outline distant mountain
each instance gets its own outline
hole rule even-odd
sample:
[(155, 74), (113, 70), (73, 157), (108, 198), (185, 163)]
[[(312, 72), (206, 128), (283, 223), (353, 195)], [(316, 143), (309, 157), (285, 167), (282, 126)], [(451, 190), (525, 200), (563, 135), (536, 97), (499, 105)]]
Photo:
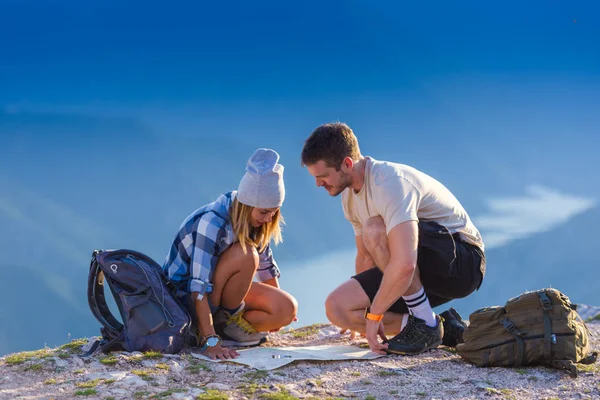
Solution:
[(487, 254), (487, 273), (483, 284), (479, 291), (466, 299), (458, 300), (454, 302), (464, 318), (477, 308), (492, 305), (499, 305), (522, 292), (547, 287), (553, 287), (563, 292), (575, 303), (600, 304), (600, 291), (598, 287), (600, 280), (600, 258), (598, 254), (598, 238), (595, 233), (600, 225), (600, 207), (595, 207), (553, 230), (535, 235), (526, 239), (514, 241), (506, 246), (490, 250)]

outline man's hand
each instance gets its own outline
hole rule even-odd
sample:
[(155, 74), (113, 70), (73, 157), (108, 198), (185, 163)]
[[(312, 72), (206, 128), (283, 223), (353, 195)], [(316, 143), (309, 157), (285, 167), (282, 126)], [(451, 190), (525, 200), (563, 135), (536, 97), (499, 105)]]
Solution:
[(380, 354), (388, 354), (385, 350), (389, 347), (387, 343), (380, 343), (377, 336), (380, 336), (382, 340), (386, 341), (387, 339), (385, 334), (384, 325), (382, 321), (375, 321), (367, 319), (366, 322), (366, 335), (370, 349), (374, 352)]
[(222, 347), (220, 343), (213, 347), (207, 347), (203, 352), (203, 354), (211, 359), (219, 359), (223, 360), (236, 358), (240, 354), (233, 349), (225, 348), (227, 347)]

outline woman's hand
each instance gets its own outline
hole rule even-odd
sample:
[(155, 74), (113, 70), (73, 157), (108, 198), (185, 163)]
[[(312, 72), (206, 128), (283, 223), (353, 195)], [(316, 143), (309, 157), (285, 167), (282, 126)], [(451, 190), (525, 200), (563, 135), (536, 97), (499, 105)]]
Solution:
[(211, 359), (219, 359), (223, 360), (236, 358), (240, 355), (236, 350), (227, 348), (222, 346), (220, 342), (216, 346), (212, 347), (208, 347), (201, 353)]

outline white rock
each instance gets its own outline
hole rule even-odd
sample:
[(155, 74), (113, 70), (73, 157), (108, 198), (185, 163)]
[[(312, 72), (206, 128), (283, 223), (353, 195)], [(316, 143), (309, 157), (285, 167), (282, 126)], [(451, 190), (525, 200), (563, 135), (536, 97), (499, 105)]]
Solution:
[(72, 359), (72, 363), (74, 367), (79, 368), (85, 367), (84, 366), (84, 361), (80, 358), (76, 357)]
[(124, 387), (131, 386), (140, 387), (144, 387), (150, 385), (145, 381), (139, 377), (135, 375), (130, 375), (118, 382), (118, 385)]
[(171, 395), (171, 398), (175, 399), (188, 400), (193, 400), (195, 397), (188, 394), (180, 393), (175, 393)]
[(183, 370), (183, 366), (179, 363), (176, 361), (172, 361), (169, 363), (170, 369), (171, 371), (176, 374), (180, 374)]
[(70, 364), (68, 362), (60, 358), (56, 357), (54, 357), (53, 360), (56, 366), (59, 367), (64, 368), (62, 367), (66, 367)]
[(124, 389), (114, 388), (110, 390), (110, 393), (116, 395), (127, 395), (129, 392), (126, 390)]
[(153, 361), (147, 360), (143, 360), (141, 364), (145, 367), (148, 368), (153, 368), (155, 366), (155, 362)]
[(231, 390), (230, 386), (224, 384), (213, 382), (206, 385), (206, 388), (211, 389), (226, 391)]

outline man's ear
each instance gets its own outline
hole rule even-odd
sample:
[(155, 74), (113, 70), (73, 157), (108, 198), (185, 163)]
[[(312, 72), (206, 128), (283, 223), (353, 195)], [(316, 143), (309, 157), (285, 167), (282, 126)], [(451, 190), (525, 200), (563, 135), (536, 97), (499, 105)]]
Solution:
[(342, 166), (344, 166), (346, 170), (351, 171), (353, 167), (354, 163), (351, 157), (345, 157), (342, 162)]

